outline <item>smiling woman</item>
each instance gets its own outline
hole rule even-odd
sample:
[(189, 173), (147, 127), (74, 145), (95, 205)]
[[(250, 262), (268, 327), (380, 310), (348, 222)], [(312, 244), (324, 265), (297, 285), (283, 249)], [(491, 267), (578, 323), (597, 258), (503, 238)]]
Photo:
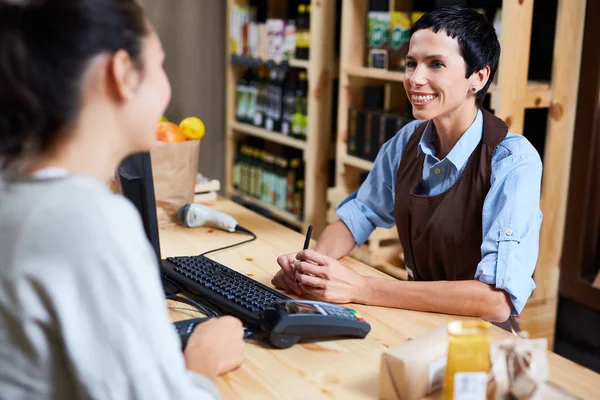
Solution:
[[(532, 277), (538, 254), (539, 232), (542, 218), (540, 207), (541, 161), (534, 147), (522, 136), (510, 134), (505, 123), (480, 107), (495, 74), (500, 54), (500, 46), (493, 26), (483, 16), (468, 8), (446, 7), (427, 13), (413, 25), (406, 61), (404, 86), (416, 120), (405, 126), (382, 147), (367, 178), (358, 190), (341, 203), (337, 210), (339, 220), (329, 225), (320, 236), (315, 249), (278, 257), (281, 269), (272, 280), (278, 287), (332, 301), (349, 301), (367, 304), (480, 317), (498, 323), (508, 329), (518, 329), (512, 317), (520, 313), (535, 286)], [(355, 245), (362, 245), (376, 227), (392, 228), (395, 224), (404, 252), (410, 282), (396, 281), (360, 276), (336, 260), (350, 253)]]

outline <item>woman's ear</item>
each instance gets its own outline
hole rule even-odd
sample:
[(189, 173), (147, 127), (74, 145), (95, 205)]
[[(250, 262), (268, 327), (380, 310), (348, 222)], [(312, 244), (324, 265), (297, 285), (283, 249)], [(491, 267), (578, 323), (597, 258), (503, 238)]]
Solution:
[(490, 74), (490, 67), (486, 65), (479, 70), (473, 73), (469, 79), (470, 81), (471, 90), (476, 93), (483, 89), (487, 82), (489, 78)]
[(140, 72), (136, 67), (128, 53), (123, 50), (118, 50), (113, 56), (108, 69), (109, 73), (109, 80), (112, 81), (116, 94), (121, 101), (125, 101), (133, 99), (136, 95), (140, 79)]

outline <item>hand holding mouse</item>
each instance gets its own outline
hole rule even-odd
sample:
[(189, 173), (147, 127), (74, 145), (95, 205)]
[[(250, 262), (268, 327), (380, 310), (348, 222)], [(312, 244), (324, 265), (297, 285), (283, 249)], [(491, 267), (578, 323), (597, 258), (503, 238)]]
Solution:
[(190, 370), (208, 377), (213, 380), (218, 376), (230, 371), (240, 366), (244, 358), (244, 333), (241, 321), (231, 316), (225, 316), (218, 318), (212, 318), (196, 326), (189, 338), (184, 352), (184, 356), (186, 363), (186, 367)]

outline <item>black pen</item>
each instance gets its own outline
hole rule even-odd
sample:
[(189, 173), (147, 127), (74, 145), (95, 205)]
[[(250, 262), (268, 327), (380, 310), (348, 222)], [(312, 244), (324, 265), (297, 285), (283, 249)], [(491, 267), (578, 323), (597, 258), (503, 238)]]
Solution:
[[(313, 227), (314, 226), (310, 225), (308, 227), (306, 236), (303, 248), (303, 250), (307, 250), (309, 247), (312, 233)], [(296, 283), (299, 283), (299, 281), (300, 280), (296, 279)]]
[(306, 236), (303, 248), (303, 250), (307, 250), (309, 247), (312, 233), (313, 227), (314, 226), (310, 225), (308, 227)]

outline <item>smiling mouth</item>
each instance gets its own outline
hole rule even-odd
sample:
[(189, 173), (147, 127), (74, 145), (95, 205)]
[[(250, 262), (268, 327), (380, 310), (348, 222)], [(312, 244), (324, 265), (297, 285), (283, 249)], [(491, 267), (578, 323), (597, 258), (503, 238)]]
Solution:
[(411, 101), (413, 104), (420, 105), (424, 105), (430, 102), (437, 97), (438, 97), (437, 93), (436, 95), (411, 95)]

